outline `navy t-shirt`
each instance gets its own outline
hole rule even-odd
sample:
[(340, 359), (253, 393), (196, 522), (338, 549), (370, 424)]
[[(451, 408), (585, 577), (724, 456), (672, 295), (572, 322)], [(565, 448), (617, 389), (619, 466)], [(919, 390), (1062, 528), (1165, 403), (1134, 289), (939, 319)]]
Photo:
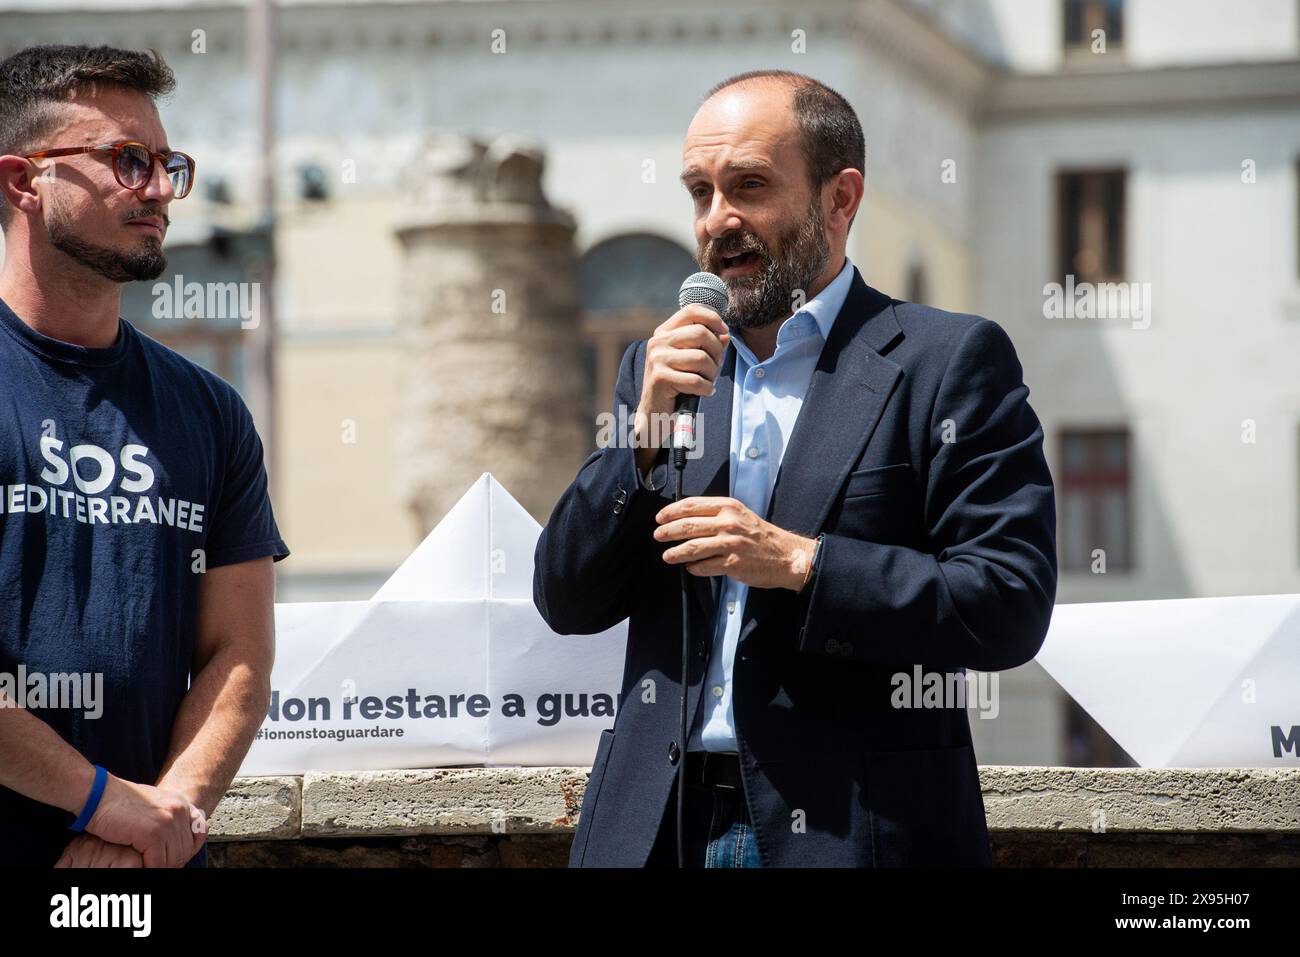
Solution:
[[(269, 556), (277, 560), (289, 555), (272, 514), (260, 440), (245, 404), (229, 384), (120, 320), (118, 338), (111, 348), (89, 349), (45, 337), (26, 325), (0, 300), (0, 678), (26, 688), (29, 708), (92, 762), (127, 780), (154, 785), (166, 760), (173, 723), (189, 683), (203, 570)], [(0, 787), (0, 865), (53, 865), (73, 836), (70, 814)], [(78, 687), (88, 695), (75, 708), (68, 680), (45, 678), (47, 699), (35, 699), (41, 675), (90, 675)], [(57, 681), (66, 700), (48, 700)]]

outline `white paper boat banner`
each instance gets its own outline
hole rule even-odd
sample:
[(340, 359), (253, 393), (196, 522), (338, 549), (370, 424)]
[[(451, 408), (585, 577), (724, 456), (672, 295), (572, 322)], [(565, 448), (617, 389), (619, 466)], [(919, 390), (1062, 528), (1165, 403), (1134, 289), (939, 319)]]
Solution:
[[(483, 474), (370, 601), (276, 605), (277, 647), (271, 711), (241, 768), (242, 775), (473, 765), (581, 765), (591, 762), (600, 730), (613, 726), (626, 639), (626, 622), (596, 636), (559, 636), (551, 632), (532, 604), (533, 552), (541, 528), (489, 473)], [(1294, 766), (1300, 758), (1300, 595), (1285, 595), (1057, 605), (1038, 663), (1142, 766), (1232, 767)]]
[(542, 528), (488, 472), (483, 474), (370, 601), (276, 604), (277, 647), (271, 709), (239, 772), (245, 775), (472, 765), (586, 765), (592, 760), (600, 730), (613, 726), (626, 642), (626, 623), (595, 636), (558, 636), (549, 629), (532, 603), (533, 553)]
[(1296, 766), (1300, 759), (1300, 595), (1257, 596), (1057, 605), (1038, 663), (1143, 767), (1245, 767)]

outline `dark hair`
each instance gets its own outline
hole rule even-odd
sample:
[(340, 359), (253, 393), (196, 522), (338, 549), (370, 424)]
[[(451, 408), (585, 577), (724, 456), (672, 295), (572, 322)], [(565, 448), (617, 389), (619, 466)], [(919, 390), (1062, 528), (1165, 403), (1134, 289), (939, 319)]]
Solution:
[[(39, 45), (25, 48), (0, 62), (0, 155), (14, 154), (36, 148), (38, 139), (55, 126), (58, 118), (57, 104), (67, 101), (76, 90), (106, 86), (141, 92), (155, 99), (175, 89), (175, 75), (158, 53), (126, 50), (106, 46), (62, 45)], [(0, 222), (7, 223), (12, 209), (0, 201)]]
[(802, 136), (802, 150), (808, 169), (809, 181), (815, 195), (833, 177), (845, 168), (856, 169), (865, 176), (866, 151), (863, 130), (855, 111), (843, 96), (815, 79), (795, 72), (782, 70), (758, 70), (735, 75), (715, 85), (706, 95), (705, 101), (727, 87), (748, 81), (766, 79), (781, 81), (793, 87), (793, 112)]

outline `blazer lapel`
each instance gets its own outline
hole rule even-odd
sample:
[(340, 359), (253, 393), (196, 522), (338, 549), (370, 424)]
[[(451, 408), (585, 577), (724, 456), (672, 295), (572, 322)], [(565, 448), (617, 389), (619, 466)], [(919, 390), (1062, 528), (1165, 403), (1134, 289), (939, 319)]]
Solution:
[(879, 420), (887, 400), (901, 374), (901, 367), (882, 355), (902, 333), (889, 298), (866, 285), (855, 267), (853, 284), (822, 351), (779, 468), (766, 519), (774, 525), (807, 537), (816, 537), (852, 466), (856, 463)]

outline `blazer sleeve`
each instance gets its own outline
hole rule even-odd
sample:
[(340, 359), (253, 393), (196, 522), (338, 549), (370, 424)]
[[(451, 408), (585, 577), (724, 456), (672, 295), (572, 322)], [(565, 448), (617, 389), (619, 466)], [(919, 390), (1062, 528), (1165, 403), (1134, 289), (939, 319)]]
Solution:
[[(929, 421), (929, 465), (923, 513), (932, 546), (929, 552), (826, 533), (798, 641), (802, 652), (878, 662), (942, 663), (989, 671), (1019, 666), (1035, 657), (1046, 635), (1056, 592), (1055, 502), (1052, 482), (1042, 448), (1043, 430), (1028, 401), (1020, 364), (1010, 339), (998, 324), (982, 318), (966, 330), (940, 382)], [(951, 420), (952, 440), (945, 443), (945, 420)]]
[(635, 452), (622, 425), (630, 432), (640, 393), (646, 339), (629, 345), (620, 364), (612, 419), (617, 424), (610, 443), (589, 456), (555, 506), (537, 542), (534, 556), (533, 599), (538, 611), (551, 629), (560, 634), (594, 634), (608, 629), (630, 616), (632, 592), (647, 554), (653, 547), (654, 515), (670, 502), (668, 449), (660, 450), (649, 478), (654, 490), (644, 485), (636, 467)]

